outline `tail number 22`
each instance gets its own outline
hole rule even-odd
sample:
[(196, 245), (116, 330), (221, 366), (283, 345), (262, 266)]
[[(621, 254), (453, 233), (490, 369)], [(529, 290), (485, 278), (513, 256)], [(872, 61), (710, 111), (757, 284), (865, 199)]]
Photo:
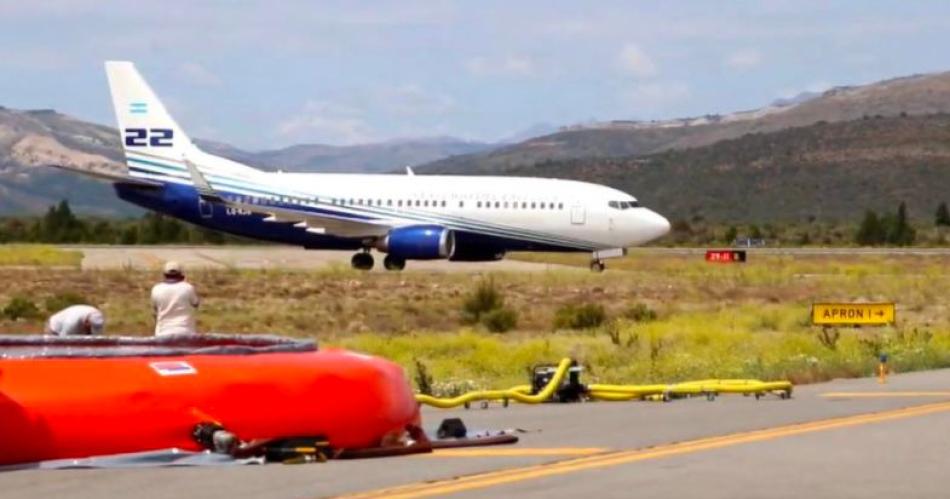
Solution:
[(173, 129), (155, 128), (150, 129), (138, 128), (125, 128), (125, 147), (144, 147), (148, 146), (155, 147), (172, 147)]

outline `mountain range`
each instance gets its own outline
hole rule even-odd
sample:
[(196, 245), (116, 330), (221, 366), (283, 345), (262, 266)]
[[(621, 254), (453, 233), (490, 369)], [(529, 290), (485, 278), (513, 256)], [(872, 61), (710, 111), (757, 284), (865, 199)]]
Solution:
[[(107, 184), (43, 165), (59, 163), (93, 169), (100, 168), (116, 170), (124, 170), (118, 132), (113, 128), (86, 122), (49, 110), (20, 111), (0, 107), (0, 215), (31, 214), (39, 213), (61, 199), (68, 199), (77, 212), (106, 216), (140, 214), (138, 209), (116, 198)], [(343, 146), (304, 144), (279, 149), (251, 152), (219, 142), (195, 140), (203, 149), (262, 169), (310, 172), (383, 172), (405, 167), (419, 165), (449, 156), (483, 151), (495, 146), (487, 143), (467, 141), (450, 137), (435, 137), (422, 139), (398, 140), (363, 145)]]
[[(774, 102), (756, 110), (662, 121), (619, 120), (562, 127), (555, 132), (514, 143), (485, 144), (444, 137), (353, 146), (299, 145), (276, 150), (251, 152), (216, 142), (198, 141), (204, 149), (263, 168), (291, 171), (401, 171), (404, 166), (416, 164), (416, 173), (521, 175), (575, 178), (611, 185), (636, 194), (643, 202), (672, 217), (700, 217), (723, 220), (851, 219), (867, 208), (884, 208), (904, 199), (920, 214), (937, 203), (949, 181), (950, 161), (944, 145), (950, 143), (950, 72), (897, 78), (861, 86), (838, 87), (819, 94), (806, 94)], [(23, 111), (0, 108), (0, 214), (37, 213), (60, 198), (68, 198), (78, 211), (107, 215), (134, 213), (134, 209), (113, 197), (107, 185), (39, 165), (58, 162), (93, 168), (122, 168), (117, 131), (47, 110)], [(544, 125), (539, 132), (552, 130)]]

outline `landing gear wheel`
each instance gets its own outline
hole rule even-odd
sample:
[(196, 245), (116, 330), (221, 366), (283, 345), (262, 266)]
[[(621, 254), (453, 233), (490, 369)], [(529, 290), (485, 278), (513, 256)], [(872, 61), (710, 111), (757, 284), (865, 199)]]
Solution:
[(368, 252), (361, 252), (354, 255), (351, 260), (351, 264), (354, 269), (361, 270), (371, 270), (374, 265), (374, 260), (372, 255)]
[(598, 260), (595, 260), (590, 263), (590, 267), (591, 271), (598, 273), (600, 273), (604, 271), (606, 267), (604, 263), (603, 262)]
[(393, 271), (400, 271), (404, 269), (406, 264), (405, 260), (391, 255), (387, 255), (384, 259), (383, 264), (386, 270)]

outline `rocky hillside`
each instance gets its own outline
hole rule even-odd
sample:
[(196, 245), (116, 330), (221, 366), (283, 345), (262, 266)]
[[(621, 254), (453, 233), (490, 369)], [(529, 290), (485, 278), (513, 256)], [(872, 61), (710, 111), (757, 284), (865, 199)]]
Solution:
[(114, 129), (77, 120), (50, 110), (30, 111), (16, 111), (0, 107), (0, 214), (40, 213), (51, 204), (61, 199), (69, 199), (75, 208), (86, 213), (109, 215), (130, 211), (129, 205), (117, 199), (108, 185), (40, 165), (56, 163), (88, 168), (121, 168), (118, 136)]
[(934, 114), (923, 116), (871, 117), (836, 123), (820, 123), (768, 133), (755, 133), (705, 146), (667, 151), (645, 156), (551, 161), (507, 168), (505, 174), (570, 178), (608, 184), (632, 193), (645, 204), (675, 219), (703, 218), (708, 220), (752, 222), (765, 221), (857, 220), (866, 209), (892, 212), (901, 201), (906, 201), (912, 217), (930, 222), (939, 203), (950, 200), (950, 114)]
[(892, 79), (867, 85), (835, 88), (814, 97), (775, 103), (761, 109), (729, 114), (653, 122), (618, 121), (578, 127), (486, 152), (448, 158), (422, 167), (418, 171), (452, 173), (503, 173), (542, 161), (581, 158), (622, 157), (651, 154), (666, 150), (703, 146), (753, 133), (766, 133), (793, 127), (807, 126), (821, 121), (830, 122), (848, 121), (877, 116), (923, 115), (950, 111), (950, 72)]

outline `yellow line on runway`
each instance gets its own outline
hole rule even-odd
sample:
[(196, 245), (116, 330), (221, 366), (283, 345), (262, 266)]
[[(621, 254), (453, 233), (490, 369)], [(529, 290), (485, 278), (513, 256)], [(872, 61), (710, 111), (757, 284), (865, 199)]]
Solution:
[(533, 457), (537, 456), (541, 457), (548, 456), (586, 456), (605, 453), (609, 450), (604, 448), (504, 448), (481, 447), (477, 448), (447, 449), (437, 450), (429, 454), (420, 454), (419, 457)]
[(890, 398), (913, 397), (950, 397), (950, 392), (946, 391), (921, 391), (917, 392), (833, 392), (821, 394), (821, 397), (828, 398)]
[(612, 452), (553, 463), (516, 468), (423, 483), (419, 483), (371, 491), (346, 497), (357, 498), (412, 498), (447, 494), (581, 471), (726, 447), (816, 432), (915, 417), (950, 411), (950, 402), (943, 402), (881, 412), (844, 417), (778, 427), (658, 446), (651, 448)]

